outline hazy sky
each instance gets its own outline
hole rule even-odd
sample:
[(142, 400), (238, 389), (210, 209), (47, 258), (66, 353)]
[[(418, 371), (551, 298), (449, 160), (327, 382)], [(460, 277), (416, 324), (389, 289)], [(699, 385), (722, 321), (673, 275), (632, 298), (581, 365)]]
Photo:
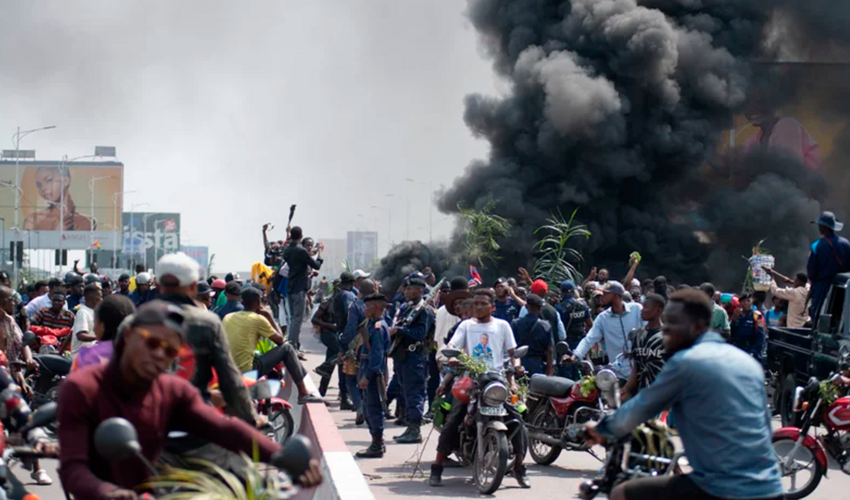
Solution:
[[(125, 189), (138, 191), (126, 197), (125, 210), (133, 203), (150, 202), (143, 210), (182, 213), (183, 243), (209, 246), (216, 255), (216, 271), (243, 270), (260, 258), (260, 226), (267, 221), (277, 224), (272, 236), (282, 238), (290, 203), (298, 203), (296, 221), (310, 236), (341, 239), (347, 229), (379, 230), (381, 254), (386, 250), (387, 214), (368, 207), (377, 205), (392, 209), (392, 239), (399, 242), (406, 233), (406, 196), (411, 201), (410, 236), (426, 240), (428, 233), (427, 188), (405, 182), (406, 177), (448, 185), (472, 159), (486, 155), (486, 144), (473, 138), (462, 121), (462, 97), (471, 92), (495, 93), (498, 86), (464, 15), (465, 3), (459, 0), (210, 1), (10, 0), (0, 3), (0, 136), (4, 150), (17, 125), (25, 129), (57, 124), (57, 129), (27, 136), (21, 149), (36, 149), (39, 160), (92, 154), (94, 145), (114, 145), (125, 166)], [(434, 237), (449, 235), (453, 222), (434, 210)]]

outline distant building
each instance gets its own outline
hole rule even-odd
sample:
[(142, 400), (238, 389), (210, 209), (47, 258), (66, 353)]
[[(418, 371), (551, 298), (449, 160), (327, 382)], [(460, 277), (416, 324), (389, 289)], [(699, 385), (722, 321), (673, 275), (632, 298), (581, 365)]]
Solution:
[(346, 239), (321, 239), (320, 241), (324, 244), (325, 248), (323, 254), (324, 262), (320, 271), (320, 276), (326, 276), (330, 281), (339, 276), (344, 269), (343, 263), (346, 259)]
[(378, 236), (378, 232), (360, 231), (349, 231), (347, 234), (346, 259), (349, 263), (352, 269), (365, 269), (370, 267), (378, 258), (377, 248)]

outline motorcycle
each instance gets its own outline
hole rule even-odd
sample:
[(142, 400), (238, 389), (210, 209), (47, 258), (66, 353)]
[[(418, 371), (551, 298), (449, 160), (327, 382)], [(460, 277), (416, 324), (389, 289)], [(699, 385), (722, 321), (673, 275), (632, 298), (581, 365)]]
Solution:
[[(0, 450), (2, 450), (2, 458), (0, 458), (0, 485), (5, 495), (1, 498), (7, 498), (11, 500), (38, 500), (37, 496), (27, 491), (23, 484), (18, 480), (12, 471), (10, 465), (14, 460), (35, 459), (45, 458), (33, 448), (28, 446), (12, 446), (9, 442), (13, 436), (7, 436), (2, 424), (0, 422)], [(18, 431), (15, 436), (26, 436), (28, 432), (37, 427), (44, 427), (54, 422), (58, 412), (58, 407), (54, 402), (43, 406), (31, 414), (29, 422)]]
[[(529, 449), (532, 459), (539, 465), (551, 465), (559, 456), (562, 450), (587, 452), (599, 460), (603, 460), (592, 451), (592, 446), (580, 437), (585, 423), (599, 420), (604, 416), (605, 406), (593, 378), (595, 371), (594, 365), (583, 359), (579, 372), (582, 377), (578, 382), (565, 378), (536, 374), (531, 379), (528, 398), (529, 416), (527, 425), (529, 442)], [(555, 348), (559, 358), (572, 353), (566, 342), (559, 342)]]
[[(793, 500), (803, 498), (811, 494), (817, 487), (822, 478), (827, 475), (828, 463), (828, 455), (837, 461), (844, 473), (850, 475), (850, 415), (850, 397), (838, 397), (833, 383), (840, 377), (840, 372), (850, 368), (850, 350), (843, 350), (839, 355), (838, 372), (834, 373), (828, 380), (821, 382), (815, 378), (811, 378), (805, 388), (796, 388), (792, 405), (795, 412), (802, 413), (801, 427), (785, 427), (775, 430), (772, 437), (774, 448), (777, 454), (786, 492), (786, 498)], [(827, 433), (810, 435), (810, 429), (824, 426)], [(798, 487), (798, 478), (799, 474), (806, 474), (807, 478)]]
[[(514, 450), (512, 443), (516, 433), (522, 432), (524, 424), (517, 410), (509, 412), (507, 408), (510, 396), (508, 381), (503, 374), (490, 371), (485, 371), (477, 375), (471, 373), (458, 379), (452, 389), (452, 394), (458, 404), (468, 405), (467, 414), (460, 428), (459, 450), (455, 450), (455, 454), (465, 463), (473, 464), (473, 474), (475, 483), (480, 493), (487, 495), (493, 494), (499, 487), (508, 469), (509, 464), (514, 464), (525, 455), (525, 450)], [(461, 350), (446, 348), (440, 353), (448, 359), (460, 357)], [(514, 357), (521, 358), (527, 354), (527, 345), (516, 349)]]
[[(675, 450), (667, 426), (659, 421), (650, 421), (639, 426), (630, 434), (620, 439), (609, 441), (606, 445), (606, 455), (600, 477), (587, 481), (580, 485), (579, 497), (583, 500), (591, 500), (600, 494), (609, 495), (617, 485), (633, 479), (677, 474), (681, 471), (678, 462), (684, 456), (683, 452)], [(603, 369), (596, 376), (596, 384), (603, 398), (611, 409), (617, 409), (620, 404), (619, 382), (617, 377), (611, 370)], [(589, 437), (583, 428), (579, 434), (579, 438), (586, 441)]]
[[(44, 404), (58, 400), (58, 392), (61, 384), (70, 372), (73, 361), (67, 357), (55, 354), (33, 354), (33, 358), (37, 364), (36, 369), (28, 369), (24, 363), (20, 364), (21, 368), (25, 370), (25, 375), (28, 385), (34, 390), (31, 405), (35, 410)], [(24, 337), (25, 344), (32, 340), (33, 334), (28, 332)]]
[(280, 389), (285, 382), (281, 379), (265, 377), (258, 380), (256, 370), (243, 374), (243, 381), (248, 389), (254, 402), (257, 413), (266, 416), (270, 429), (268, 433), (270, 439), (282, 445), (291, 437), (294, 431), (294, 421), (291, 415), (291, 404), (278, 396)]

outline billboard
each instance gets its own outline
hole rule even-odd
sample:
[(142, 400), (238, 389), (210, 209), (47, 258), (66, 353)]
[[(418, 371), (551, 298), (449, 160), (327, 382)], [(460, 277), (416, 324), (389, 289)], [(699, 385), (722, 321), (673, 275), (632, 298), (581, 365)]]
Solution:
[(355, 231), (351, 231), (347, 233), (347, 259), (350, 265), (354, 269), (365, 269), (369, 267), (376, 261), (378, 256), (377, 251), (377, 232)]
[[(28, 248), (55, 249), (61, 247), (68, 249), (89, 249), (93, 242), (104, 248), (110, 248), (120, 221), (123, 186), (123, 164), (116, 162), (82, 162), (64, 163), (56, 161), (25, 161), (19, 163), (20, 177), (20, 196), (18, 224), (22, 232), (21, 239), (34, 242)], [(15, 201), (16, 197), (15, 180), (15, 161), (0, 161), (0, 218), (5, 219), (7, 230), (15, 226)]]
[(144, 212), (124, 212), (122, 216), (122, 242), (121, 246), (123, 257), (136, 263), (146, 263), (149, 269), (153, 267), (159, 257), (165, 254), (176, 252), (180, 249), (180, 213)]
[(182, 246), (180, 250), (196, 261), (199, 265), (201, 269), (201, 277), (206, 276), (209, 262), (209, 247), (205, 246)]

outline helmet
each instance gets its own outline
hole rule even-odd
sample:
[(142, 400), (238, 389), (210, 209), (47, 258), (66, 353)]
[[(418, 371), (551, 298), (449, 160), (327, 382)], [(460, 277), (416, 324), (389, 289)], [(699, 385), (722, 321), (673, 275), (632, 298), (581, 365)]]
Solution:
[(101, 280), (99, 276), (95, 274), (91, 273), (89, 273), (84, 276), (84, 283), (87, 285), (93, 283), (97, 283), (101, 282)]
[(473, 380), (469, 377), (462, 377), (454, 383), (452, 390), (452, 394), (456, 400), (462, 404), (469, 404), (472, 390), (474, 385)]
[(78, 274), (70, 270), (64, 277), (64, 283), (67, 285), (72, 285), (77, 284), (83, 282), (82, 277)]
[(215, 290), (222, 290), (226, 287), (226, 283), (224, 279), (219, 278), (219, 279), (214, 280), (210, 287), (214, 289)]

